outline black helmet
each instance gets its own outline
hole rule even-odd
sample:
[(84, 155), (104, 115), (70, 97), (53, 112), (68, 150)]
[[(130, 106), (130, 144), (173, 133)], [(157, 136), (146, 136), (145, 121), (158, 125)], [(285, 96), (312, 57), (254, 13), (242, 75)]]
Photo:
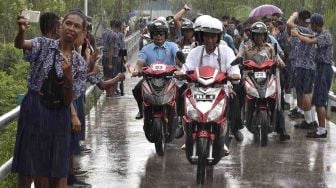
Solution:
[(167, 40), (168, 28), (168, 27), (166, 23), (160, 20), (156, 20), (154, 21), (150, 24), (149, 24), (148, 28), (150, 33), (151, 38), (153, 39), (153, 33), (156, 32), (165, 32), (165, 37)]
[(166, 18), (167, 24), (168, 22), (169, 27), (175, 27), (175, 23), (174, 16), (167, 16)]
[(181, 30), (185, 30), (192, 29), (193, 30), (194, 29), (194, 25), (192, 21), (188, 19), (184, 19), (181, 26)]
[(267, 27), (263, 22), (254, 22), (256, 23), (252, 24), (251, 29), (251, 39), (254, 40), (254, 36), (257, 32), (259, 34), (263, 34), (265, 35), (265, 39), (267, 39), (268, 32)]

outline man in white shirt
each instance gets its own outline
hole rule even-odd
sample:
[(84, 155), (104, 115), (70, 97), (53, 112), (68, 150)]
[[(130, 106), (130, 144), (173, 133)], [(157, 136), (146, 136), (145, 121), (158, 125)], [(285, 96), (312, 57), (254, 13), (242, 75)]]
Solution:
[[(181, 70), (184, 73), (189, 70), (193, 70), (197, 67), (204, 66), (210, 66), (215, 68), (223, 72), (227, 72), (230, 77), (240, 78), (240, 70), (237, 64), (235, 67), (230, 65), (235, 58), (233, 50), (226, 45), (217, 45), (213, 47), (210, 45), (208, 46), (205, 44), (201, 46), (198, 46), (190, 51), (186, 59), (186, 63), (183, 66)], [(205, 42), (213, 43), (217, 37), (215, 35), (208, 33), (204, 33), (203, 37)]]
[[(236, 58), (232, 49), (226, 45), (220, 44), (221, 37), (223, 30), (222, 23), (220, 20), (211, 17), (207, 22), (202, 23), (200, 30), (200, 41), (203, 45), (198, 46), (192, 49), (189, 53), (186, 59), (186, 63), (183, 66), (181, 70), (182, 73), (185, 73), (186, 71), (193, 70), (198, 67), (203, 66), (210, 66), (215, 68), (222, 72), (226, 72), (233, 79), (240, 79), (240, 70), (238, 66), (239, 65), (231, 66), (231, 62)], [(235, 132), (232, 133), (236, 136), (238, 133), (241, 135), (240, 142), (242, 139), (242, 135), (237, 128), (234, 128)], [(175, 74), (181, 74), (179, 71)]]
[(237, 64), (235, 67), (230, 65), (235, 58), (233, 50), (226, 45), (219, 44), (221, 39), (221, 35), (223, 31), (222, 28), (222, 24), (217, 18), (213, 18), (205, 23), (201, 28), (201, 38), (203, 45), (198, 46), (191, 50), (187, 57), (186, 62), (183, 66), (181, 70), (184, 73), (189, 70), (193, 70), (197, 67), (204, 66), (211, 66), (223, 72), (228, 72), (229, 76), (236, 79), (240, 79), (240, 70)]

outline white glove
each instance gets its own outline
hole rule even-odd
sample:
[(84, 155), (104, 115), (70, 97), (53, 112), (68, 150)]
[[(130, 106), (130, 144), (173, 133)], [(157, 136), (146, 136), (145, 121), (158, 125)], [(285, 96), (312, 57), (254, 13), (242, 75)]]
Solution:
[(226, 82), (228, 83), (224, 85), (224, 90), (228, 98), (233, 98), (236, 94), (233, 89), (233, 87), (231, 83), (232, 82)]

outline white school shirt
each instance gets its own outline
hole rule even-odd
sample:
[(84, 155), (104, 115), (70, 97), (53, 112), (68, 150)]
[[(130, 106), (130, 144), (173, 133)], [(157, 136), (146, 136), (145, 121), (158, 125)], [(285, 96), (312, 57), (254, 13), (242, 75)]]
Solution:
[[(192, 49), (189, 53), (186, 59), (186, 63), (183, 66), (181, 70), (184, 74), (186, 71), (193, 70), (197, 67), (199, 67), (201, 63), (201, 57), (202, 59), (202, 66), (210, 66), (215, 68), (223, 72), (227, 72), (229, 76), (233, 74), (237, 74), (240, 75), (240, 70), (238, 65), (232, 66), (231, 67), (231, 62), (236, 58), (232, 49), (226, 45), (222, 45), (220, 44), (212, 53), (208, 54), (207, 53), (205, 49), (203, 50), (204, 46), (205, 45), (198, 46)], [(218, 56), (218, 48), (219, 46), (220, 54), (220, 62), (221, 66), (219, 69)]]

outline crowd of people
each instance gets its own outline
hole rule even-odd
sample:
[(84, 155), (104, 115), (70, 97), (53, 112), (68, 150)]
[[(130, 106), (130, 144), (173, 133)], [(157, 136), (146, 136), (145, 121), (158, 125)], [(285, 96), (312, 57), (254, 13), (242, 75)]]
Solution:
[[(218, 18), (214, 18), (208, 15), (202, 15), (192, 21), (182, 16), (190, 9), (186, 4), (175, 16), (161, 17), (156, 19), (143, 29), (142, 40), (149, 45), (140, 44), (140, 53), (134, 74), (138, 74), (142, 66), (148, 66), (158, 60), (171, 65), (173, 60), (171, 54), (175, 54), (175, 64), (180, 70), (175, 73), (177, 76), (184, 73), (188, 70), (193, 70), (197, 67), (207, 65), (228, 73), (230, 77), (242, 78), (243, 74), (239, 71), (239, 67), (230, 65), (234, 57), (241, 57), (245, 60), (251, 59), (257, 54), (263, 54), (269, 59), (274, 59), (280, 70), (279, 78), (281, 87), (281, 107), (276, 109), (275, 130), (279, 135), (280, 141), (290, 140), (291, 135), (287, 134), (284, 116), (284, 111), (289, 110), (289, 118), (304, 120), (292, 126), (298, 129), (307, 129), (306, 138), (327, 138), (326, 119), (326, 108), (328, 104), (328, 93), (331, 87), (333, 73), (332, 69), (333, 61), (333, 40), (329, 31), (323, 28), (324, 22), (323, 15), (316, 13), (312, 14), (306, 10), (295, 12), (287, 21), (282, 14), (277, 13), (259, 18), (250, 18), (242, 23), (233, 17), (225, 16)], [(237, 96), (241, 110), (244, 102), (244, 94), (242, 82), (232, 85)], [(241, 118), (232, 128), (234, 136), (238, 142), (243, 139), (239, 129), (243, 128), (243, 122)], [(133, 93), (139, 107), (139, 112), (136, 116), (136, 120), (142, 118), (141, 98), (138, 93), (139, 87), (135, 87)], [(177, 49), (186, 53), (186, 62), (182, 66), (176, 58)], [(177, 107), (178, 111), (182, 109), (183, 102), (179, 101), (185, 87), (180, 87), (178, 96)], [(176, 138), (182, 137), (183, 133), (178, 127)], [(252, 117), (246, 117), (245, 124), (249, 126)], [(198, 54), (204, 54), (199, 59)], [(294, 95), (297, 101), (295, 107)]]
[[(282, 105), (285, 111), (291, 109), (289, 115), (290, 119), (297, 119), (304, 118), (302, 122), (294, 125), (295, 128), (310, 129), (314, 129), (307, 133), (307, 137), (317, 138), (322, 137), (327, 137), (327, 130), (325, 129), (326, 109), (328, 98), (328, 93), (330, 89), (333, 75), (332, 67), (333, 61), (333, 40), (329, 31), (323, 28), (324, 22), (323, 16), (317, 13), (311, 14), (308, 10), (303, 10), (299, 12), (295, 12), (287, 21), (282, 14), (277, 13), (259, 18), (250, 18), (242, 23), (233, 17), (227, 16), (216, 19), (221, 21), (222, 30), (218, 31), (220, 34), (218, 41), (219, 46), (224, 45), (228, 46), (234, 53), (238, 57), (243, 57), (245, 60), (251, 58), (254, 54), (259, 53), (264, 50), (270, 58), (274, 56), (274, 46), (280, 58), (277, 58), (279, 67), (281, 67), (281, 81), (283, 102)], [(181, 17), (190, 9), (186, 4), (183, 9), (174, 16), (163, 18), (160, 17), (156, 20), (162, 20), (166, 22), (168, 26), (167, 34), (164, 40), (176, 43), (180, 50), (190, 50), (202, 44), (206, 35), (199, 35), (198, 28), (210, 23), (211, 17), (207, 15), (200, 16), (192, 21)], [(148, 27), (143, 29), (143, 38), (148, 38), (148, 33), (151, 33), (151, 38), (156, 45), (153, 31)], [(195, 58), (195, 55), (187, 56), (187, 63), (183, 65), (182, 70), (189, 66), (188, 58)], [(296, 93), (297, 107), (293, 106), (293, 100)], [(192, 54), (201, 52), (195, 48)], [(196, 59), (193, 59), (192, 62), (199, 66)], [(214, 28), (214, 24), (203, 27)], [(145, 51), (141, 50), (141, 55)], [(147, 65), (151, 64), (150, 60)]]
[[(110, 23), (111, 29), (106, 30), (102, 35), (103, 45), (102, 54), (103, 75), (100, 74), (99, 66), (95, 64), (99, 54), (94, 38), (90, 33), (89, 19), (80, 9), (72, 9), (62, 18), (53, 13), (43, 13), (40, 18), (40, 27), (42, 36), (29, 40), (25, 40), (25, 33), (29, 25), (25, 16), (18, 16), (18, 33), (15, 39), (15, 47), (23, 50), (25, 59), (31, 64), (28, 79), (28, 91), (21, 105), (13, 162), (12, 171), (18, 174), (18, 187), (30, 187), (32, 182), (38, 187), (64, 187), (75, 184), (88, 185), (76, 179), (76, 175), (85, 173), (74, 166), (74, 156), (82, 152), (91, 152), (80, 141), (85, 139), (85, 119), (84, 110), (86, 83), (88, 81), (106, 91), (106, 98), (124, 94), (123, 84), (127, 52), (125, 44), (126, 29), (120, 19), (113, 19)], [(326, 138), (326, 108), (333, 75), (332, 67), (333, 61), (333, 41), (330, 32), (323, 28), (324, 20), (322, 15), (304, 10), (295, 13), (287, 20), (279, 13), (258, 19), (249, 19), (243, 23), (230, 16), (215, 18), (209, 15), (203, 15), (191, 20), (183, 17), (190, 9), (186, 4), (176, 15), (167, 17), (159, 17), (147, 25), (143, 24), (141, 41), (147, 41), (140, 44), (140, 52), (132, 76), (138, 76), (143, 67), (159, 61), (176, 66), (179, 70), (175, 72), (176, 77), (200, 66), (211, 66), (227, 74), (233, 79), (232, 86), (237, 95), (233, 98), (239, 101), (240, 111), (243, 105), (244, 92), (242, 82), (239, 82), (243, 75), (238, 65), (230, 65), (237, 56), (246, 60), (257, 54), (261, 53), (276, 61), (277, 66), (281, 69), (282, 107), (276, 114), (281, 114), (276, 121), (276, 130), (279, 134), (280, 141), (285, 141), (291, 138), (286, 131), (283, 111), (292, 108), (288, 116), (293, 119), (304, 119), (301, 123), (293, 125), (297, 129), (310, 129), (306, 136), (310, 138)], [(139, 109), (136, 119), (143, 119), (141, 91), (142, 79), (132, 91)], [(241, 118), (232, 128), (232, 133), (237, 141), (242, 141), (243, 137), (239, 130), (243, 128), (243, 121)], [(186, 85), (179, 87), (177, 102), (178, 109), (183, 109), (182, 95)], [(182, 51), (186, 56), (185, 63), (176, 57), (177, 51)], [(183, 136), (183, 127), (179, 125), (175, 137), (179, 138)], [(293, 107), (293, 90), (296, 94), (297, 106)], [(179, 116), (183, 115), (182, 111), (178, 110)]]

